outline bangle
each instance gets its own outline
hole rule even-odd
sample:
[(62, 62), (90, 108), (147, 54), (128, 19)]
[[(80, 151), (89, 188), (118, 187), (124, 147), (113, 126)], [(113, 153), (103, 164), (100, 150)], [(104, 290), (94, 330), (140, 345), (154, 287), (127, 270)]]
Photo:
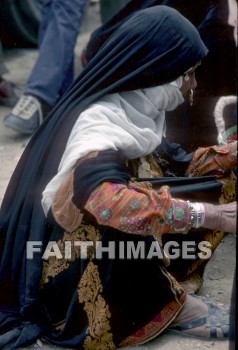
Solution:
[(189, 201), (190, 207), (190, 224), (192, 228), (198, 228), (202, 226), (204, 222), (205, 216), (205, 210), (203, 204), (201, 203), (195, 202), (197, 203), (190, 203)]

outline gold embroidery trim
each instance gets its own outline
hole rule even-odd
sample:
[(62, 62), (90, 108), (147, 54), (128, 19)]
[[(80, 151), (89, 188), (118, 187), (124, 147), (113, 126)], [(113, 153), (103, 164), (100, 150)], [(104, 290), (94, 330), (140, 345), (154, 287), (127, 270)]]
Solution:
[(87, 256), (89, 259), (93, 256), (96, 242), (101, 238), (99, 231), (95, 229), (92, 225), (86, 225), (82, 224), (81, 226), (72, 233), (65, 231), (62, 240), (57, 241), (57, 244), (63, 257), (65, 256), (65, 242), (71, 242), (72, 246), (72, 254), (70, 260), (64, 259), (66, 258), (60, 259), (55, 258), (57, 257), (51, 257), (47, 260), (43, 261), (42, 275), (40, 283), (40, 288), (42, 289), (44, 285), (49, 282), (49, 278), (51, 277), (53, 278), (65, 270), (70, 267), (70, 262), (74, 261), (79, 258), (81, 254), (81, 250), (79, 246), (74, 246), (74, 241), (91, 241), (95, 244), (93, 246), (89, 246), (87, 250)]
[(219, 199), (219, 203), (222, 204), (226, 204), (236, 200), (237, 192), (237, 180), (235, 174), (232, 172), (228, 177), (224, 177), (219, 180), (223, 185), (220, 198)]
[(84, 309), (88, 317), (88, 321), (87, 336), (84, 343), (84, 350), (106, 350), (115, 349), (115, 345), (113, 342), (113, 337), (111, 331), (110, 333), (111, 327), (109, 321), (111, 314), (109, 308), (101, 294), (102, 294), (103, 289), (99, 274), (98, 267), (91, 261), (88, 265), (80, 281), (78, 291), (78, 295), (79, 303), (84, 303)]

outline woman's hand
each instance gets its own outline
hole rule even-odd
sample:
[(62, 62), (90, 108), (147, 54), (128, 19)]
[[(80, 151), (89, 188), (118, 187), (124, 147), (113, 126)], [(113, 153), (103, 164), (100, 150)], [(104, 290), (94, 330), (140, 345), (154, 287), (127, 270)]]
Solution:
[(202, 227), (211, 229), (215, 229), (220, 230), (226, 232), (236, 232), (237, 212), (237, 202), (232, 202), (232, 203), (221, 205), (215, 205), (204, 203), (203, 203), (205, 211), (205, 218)]

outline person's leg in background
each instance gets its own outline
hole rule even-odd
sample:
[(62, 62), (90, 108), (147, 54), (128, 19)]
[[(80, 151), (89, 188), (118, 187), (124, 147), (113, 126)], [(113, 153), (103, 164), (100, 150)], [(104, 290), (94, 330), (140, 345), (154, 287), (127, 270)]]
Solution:
[(84, 10), (87, 0), (46, 0), (43, 7), (42, 20), (39, 32), (39, 54), (25, 87), (24, 94), (10, 114), (5, 117), (4, 123), (5, 125), (23, 133), (32, 134), (38, 127), (42, 120), (50, 109), (55, 105), (59, 97), (66, 91), (73, 81), (73, 73), (74, 49), (79, 31)]
[(25, 94), (31, 94), (40, 98), (52, 106), (55, 104), (59, 96), (59, 92), (63, 84), (65, 90), (70, 86), (73, 80), (73, 65), (74, 49), (79, 31), (83, 13), (87, 0), (47, 0), (43, 9), (42, 24), (39, 35), (40, 45), (39, 56), (28, 80), (25, 90)]
[(9, 71), (8, 70), (4, 62), (4, 59), (2, 45), (0, 40), (0, 105), (4, 105), (8, 106), (13, 107), (17, 101), (18, 97), (17, 91), (16, 90), (16, 86), (11, 82), (3, 78), (3, 75), (7, 73)]

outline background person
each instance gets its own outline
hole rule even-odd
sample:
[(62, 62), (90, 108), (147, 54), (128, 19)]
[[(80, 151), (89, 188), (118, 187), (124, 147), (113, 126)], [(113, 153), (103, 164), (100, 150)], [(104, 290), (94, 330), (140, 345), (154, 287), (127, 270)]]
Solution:
[(82, 19), (84, 9), (88, 0), (45, 0), (42, 10), (42, 18), (39, 30), (39, 54), (31, 72), (25, 87), (23, 95), (10, 113), (4, 119), (4, 125), (24, 134), (32, 134), (39, 126), (44, 118), (72, 83), (74, 78), (74, 50)]

